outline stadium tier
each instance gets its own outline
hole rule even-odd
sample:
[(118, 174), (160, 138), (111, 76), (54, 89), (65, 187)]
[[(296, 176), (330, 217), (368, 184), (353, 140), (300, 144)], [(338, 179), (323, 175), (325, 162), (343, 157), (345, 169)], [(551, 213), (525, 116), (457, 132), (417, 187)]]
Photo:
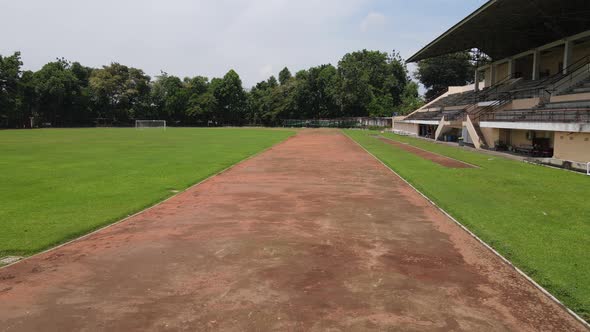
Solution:
[(585, 168), (590, 159), (590, 21), (584, 13), (590, 12), (590, 1), (526, 0), (491, 0), (416, 53), (408, 61), (414, 62), (460, 51), (475, 50), (484, 54), (485, 63), (478, 63), (475, 72), (475, 84), (463, 87), (450, 87), (446, 93), (405, 117), (394, 118), (393, 129), (398, 132), (440, 140), (457, 140), (480, 149), (507, 150), (511, 153), (533, 150), (522, 148), (526, 146), (534, 147), (541, 137), (547, 151), (543, 156), (554, 164), (575, 165)]

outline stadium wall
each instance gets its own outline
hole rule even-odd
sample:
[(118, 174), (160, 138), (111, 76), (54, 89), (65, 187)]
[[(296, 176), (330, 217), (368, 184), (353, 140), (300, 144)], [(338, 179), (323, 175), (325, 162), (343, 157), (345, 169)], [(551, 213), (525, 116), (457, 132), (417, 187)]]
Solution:
[(419, 131), (419, 125), (417, 124), (405, 123), (393, 121), (393, 130), (395, 131), (399, 131), (414, 135), (418, 135)]
[(574, 133), (558, 132), (555, 134), (554, 149), (554, 158), (579, 162), (590, 162), (590, 133)]

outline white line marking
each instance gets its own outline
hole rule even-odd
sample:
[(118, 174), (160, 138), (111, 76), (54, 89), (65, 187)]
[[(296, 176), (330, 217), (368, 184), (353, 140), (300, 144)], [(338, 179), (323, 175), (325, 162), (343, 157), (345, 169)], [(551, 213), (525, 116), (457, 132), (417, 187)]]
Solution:
[(516, 271), (535, 287), (541, 291), (545, 295), (561, 307), (584, 326), (590, 330), (590, 324), (583, 319), (565, 305), (549, 292), (531, 278), (498, 252), (472, 232), (429, 198), (401, 176), (381, 160), (346, 133), (343, 134), (356, 144), (393, 173), (417, 192), (436, 208), (449, 218), (462, 229), (484, 246), (505, 263)]

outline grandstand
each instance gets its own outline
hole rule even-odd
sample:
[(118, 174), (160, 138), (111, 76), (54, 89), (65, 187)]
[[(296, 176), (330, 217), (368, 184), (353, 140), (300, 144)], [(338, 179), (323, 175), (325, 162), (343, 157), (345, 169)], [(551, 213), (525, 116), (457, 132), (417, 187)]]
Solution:
[(394, 131), (440, 140), (458, 140), (461, 136), (464, 142), (478, 149), (497, 149), (546, 159), (553, 164), (575, 165), (585, 168), (590, 159), (590, 1), (574, 0), (569, 1), (553, 0), (491, 0), (412, 56), (408, 61), (414, 62), (459, 51), (478, 49), (492, 60), (477, 67), (475, 74), (475, 84), (463, 87), (449, 87), (449, 91), (406, 117), (394, 119)]

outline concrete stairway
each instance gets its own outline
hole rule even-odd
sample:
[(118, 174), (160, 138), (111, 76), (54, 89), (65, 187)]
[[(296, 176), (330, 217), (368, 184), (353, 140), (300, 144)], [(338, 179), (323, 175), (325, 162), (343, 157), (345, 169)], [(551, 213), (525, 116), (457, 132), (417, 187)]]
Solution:
[(443, 116), (440, 121), (437, 128), (434, 139), (439, 141), (445, 129), (445, 117)]
[(471, 118), (468, 114), (466, 120), (466, 127), (472, 141), (476, 149), (481, 149), (486, 147), (487, 145), (485, 141), (484, 136), (478, 124), (474, 124), (471, 119)]
[(564, 77), (560, 82), (556, 83), (557, 86), (554, 89), (553, 93), (557, 95), (561, 95), (583, 93), (590, 93), (590, 64), (589, 64), (582, 67), (576, 71)]
[(576, 93), (586, 93), (590, 92), (590, 82), (583, 82), (580, 86), (573, 89), (573, 92)]

